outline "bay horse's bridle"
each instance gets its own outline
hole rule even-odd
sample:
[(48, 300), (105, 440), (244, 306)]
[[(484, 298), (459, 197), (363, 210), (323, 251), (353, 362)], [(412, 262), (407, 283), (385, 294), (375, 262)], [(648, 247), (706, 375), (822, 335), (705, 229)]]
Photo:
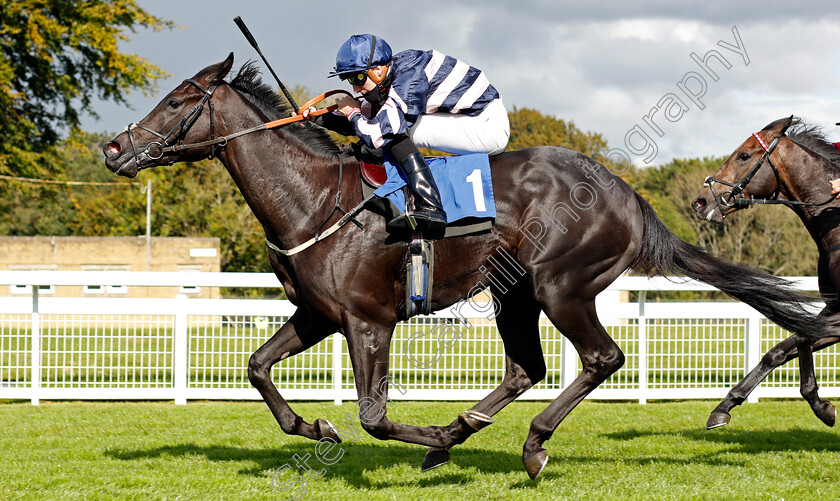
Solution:
[[(716, 204), (721, 213), (722, 217), (725, 217), (724, 212), (721, 207), (727, 208), (734, 207), (749, 207), (761, 202), (752, 198), (752, 195), (748, 198), (744, 196), (743, 191), (764, 163), (766, 161), (771, 167), (774, 173), (776, 182), (776, 187), (772, 195), (769, 199), (764, 199), (764, 201), (775, 201), (781, 190), (781, 181), (779, 171), (773, 163), (770, 156), (778, 145), (784, 133), (774, 139), (769, 146), (759, 137), (757, 133), (753, 133), (754, 136), (765, 151), (754, 167), (736, 184), (710, 176), (706, 177), (704, 181), (704, 186), (710, 189)], [(713, 183), (717, 182), (733, 189), (724, 191), (718, 196), (715, 192)]]
[[(752, 134), (763, 148), (765, 152), (753, 168), (736, 184), (710, 176), (706, 177), (704, 181), (704, 186), (709, 188), (722, 219), (725, 219), (725, 213), (722, 208), (736, 207), (741, 208), (749, 208), (755, 205), (771, 205), (775, 204), (784, 205), (819, 206), (823, 206), (836, 199), (833, 195), (823, 202), (817, 203), (777, 199), (782, 187), (780, 174), (778, 169), (773, 163), (770, 156), (778, 145), (782, 138), (786, 137), (784, 129), (768, 146), (756, 132)], [(766, 161), (770, 165), (775, 176), (776, 187), (771, 197), (759, 199), (744, 196), (743, 191)], [(718, 196), (715, 192), (713, 183), (717, 182), (733, 189), (724, 191)]]

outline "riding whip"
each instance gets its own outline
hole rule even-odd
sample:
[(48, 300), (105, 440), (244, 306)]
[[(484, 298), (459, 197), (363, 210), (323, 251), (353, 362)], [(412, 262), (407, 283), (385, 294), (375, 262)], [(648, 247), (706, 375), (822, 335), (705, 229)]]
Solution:
[(283, 93), (293, 108), (296, 115), (299, 111), (299, 108), (293, 98), (272, 68), (261, 51), (255, 39), (239, 15), (233, 19), (250, 44), (256, 51), (259, 55), (277, 82)]

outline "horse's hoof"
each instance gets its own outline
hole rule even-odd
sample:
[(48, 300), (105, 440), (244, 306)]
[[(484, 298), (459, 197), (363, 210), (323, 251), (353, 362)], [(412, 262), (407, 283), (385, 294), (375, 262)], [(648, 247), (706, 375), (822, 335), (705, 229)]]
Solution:
[(317, 419), (315, 424), (319, 434), (320, 438), (328, 438), (332, 440), (339, 444), (342, 440), (340, 436), (335, 428), (328, 420), (319, 418)]
[(822, 412), (817, 413), (817, 417), (828, 426), (831, 427), (835, 426), (837, 413), (835, 406), (827, 402), (823, 408)]
[(494, 419), (487, 415), (471, 409), (463, 412), (458, 416), (459, 420), (460, 420), (476, 432), (493, 423)]
[(422, 464), (421, 471), (424, 472), (436, 468), (445, 464), (450, 460), (450, 455), (447, 449), (433, 447), (428, 449)]
[(537, 453), (528, 458), (523, 460), (527, 473), (532, 480), (536, 479), (541, 473), (547, 464), (548, 458), (546, 451), (544, 449), (540, 449)]
[(706, 424), (706, 429), (712, 429), (724, 426), (728, 424), (731, 417), (729, 413), (725, 412), (713, 412), (710, 416)]

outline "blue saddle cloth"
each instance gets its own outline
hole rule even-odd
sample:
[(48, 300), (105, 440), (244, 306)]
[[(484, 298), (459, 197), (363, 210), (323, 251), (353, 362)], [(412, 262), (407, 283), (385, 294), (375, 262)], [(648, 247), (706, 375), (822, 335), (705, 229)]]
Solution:
[[(496, 214), (488, 154), (470, 154), (458, 156), (449, 156), (427, 159), (427, 163), (438, 187), (448, 224), (466, 217), (481, 218), (495, 218)], [(387, 157), (384, 165), (387, 175), (387, 181), (373, 193), (377, 196), (388, 198), (397, 208), (404, 211), (407, 205), (404, 190), (400, 189), (406, 185), (406, 180), (401, 170)]]

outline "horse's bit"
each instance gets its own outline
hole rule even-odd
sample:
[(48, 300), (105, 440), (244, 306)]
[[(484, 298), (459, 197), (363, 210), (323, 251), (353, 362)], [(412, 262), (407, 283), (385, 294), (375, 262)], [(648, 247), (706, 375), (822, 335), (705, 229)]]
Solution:
[[(704, 186), (709, 187), (722, 218), (726, 218), (721, 206), (727, 208), (731, 207), (748, 208), (758, 204), (765, 205), (780, 205), (817, 207), (827, 205), (836, 199), (832, 194), (827, 200), (818, 203), (793, 200), (777, 200), (782, 187), (779, 170), (773, 163), (770, 157), (782, 138), (786, 136), (784, 130), (781, 135), (775, 138), (769, 146), (755, 132), (753, 135), (765, 151), (757, 163), (737, 185), (709, 176), (704, 181)], [(774, 172), (777, 187), (771, 197), (762, 199), (748, 198), (743, 195), (743, 191), (766, 160)], [(729, 186), (733, 189), (722, 192), (720, 196), (716, 194), (713, 186), (714, 182)]]
[[(711, 176), (706, 177), (704, 181), (704, 186), (710, 189), (716, 204), (723, 218), (725, 218), (724, 212), (721, 207), (727, 208), (732, 207), (750, 207), (758, 203), (765, 203), (768, 201), (776, 201), (781, 189), (781, 183), (779, 171), (770, 159), (770, 156), (778, 145), (784, 133), (774, 139), (768, 147), (764, 141), (759, 137), (757, 133), (753, 133), (753, 135), (765, 151), (757, 163), (744, 177), (737, 185)], [(748, 198), (743, 195), (743, 191), (748, 184), (762, 166), (766, 160), (773, 170), (776, 181), (776, 188), (773, 194), (769, 199), (755, 200), (752, 197)], [(724, 191), (718, 196), (715, 191), (713, 183), (717, 182), (733, 189)]]
[[(137, 122), (128, 125), (126, 129), (139, 170), (148, 167), (162, 158), (165, 153), (179, 153), (186, 149), (213, 145), (214, 147), (209, 156), (212, 158), (217, 145), (224, 146), (229, 138), (215, 139), (213, 105), (211, 99), (218, 85), (214, 83), (208, 90), (192, 78), (183, 81), (193, 85), (204, 93), (202, 97), (176, 125), (165, 135), (158, 132), (149, 127)], [(210, 141), (188, 145), (183, 144), (183, 138), (202, 113), (205, 104), (209, 105), (210, 131)], [(138, 151), (133, 133), (134, 128), (140, 128), (158, 137), (161, 141), (150, 142), (142, 151)], [(168, 159), (170, 166), (177, 159), (171, 154)], [(140, 157), (141, 153), (145, 154), (145, 164)], [(172, 145), (177, 140), (178, 146)]]

